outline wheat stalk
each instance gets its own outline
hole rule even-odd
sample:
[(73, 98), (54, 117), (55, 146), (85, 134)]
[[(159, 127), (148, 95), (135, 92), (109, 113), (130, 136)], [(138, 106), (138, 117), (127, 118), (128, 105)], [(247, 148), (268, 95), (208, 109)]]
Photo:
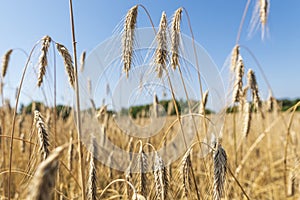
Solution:
[(46, 67), (48, 64), (47, 56), (48, 50), (50, 46), (51, 41), (51, 37), (47, 35), (42, 38), (42, 43), (41, 54), (39, 58), (39, 66), (38, 83), (37, 82), (38, 87), (40, 87), (43, 81), (43, 77), (45, 76), (46, 71)]
[(160, 156), (156, 151), (155, 153), (154, 172), (154, 176), (156, 188), (156, 199), (160, 200), (164, 200), (167, 199), (168, 190), (169, 184), (168, 176), (167, 175), (167, 170), (166, 170), (164, 162)]
[(225, 151), (219, 142), (217, 149), (214, 153), (213, 157), (214, 161), (214, 182), (213, 199), (215, 200), (219, 200), (223, 197), (224, 193), (224, 188), (226, 175), (227, 169), (227, 156)]
[(49, 154), (49, 140), (47, 130), (45, 126), (45, 124), (42, 116), (40, 112), (36, 110), (34, 112), (34, 123), (35, 123), (38, 130), (38, 135), (40, 144), (39, 151), (41, 151), (42, 155), (42, 159), (45, 161)]
[(74, 88), (75, 78), (74, 74), (74, 70), (72, 58), (68, 50), (64, 45), (57, 43), (56, 42), (56, 46), (58, 51), (62, 57), (64, 61), (65, 68), (69, 78), (69, 82), (72, 87)]
[(3, 98), (3, 90), (4, 84), (1, 79), (0, 86), (0, 94)]
[(8, 64), (10, 59), (11, 53), (14, 51), (11, 49), (9, 49), (4, 55), (2, 59), (2, 78), (4, 78), (6, 74), (8, 66)]
[(179, 53), (180, 35), (180, 25), (182, 12), (182, 8), (180, 8), (176, 10), (174, 15), (173, 18), (171, 28), (171, 55), (172, 53), (171, 60), (171, 64), (173, 69), (175, 70), (178, 65), (178, 67), (180, 66), (179, 61)]
[(138, 6), (136, 5), (137, 6), (133, 6), (127, 13), (125, 21), (124, 26), (122, 41), (122, 59), (124, 64), (123, 69), (125, 71), (127, 79), (128, 77), (130, 68), (131, 68), (133, 53), (134, 36), (135, 36), (134, 32), (135, 32), (138, 10)]
[(57, 147), (50, 155), (47, 159), (40, 163), (33, 177), (32, 183), (30, 187), (31, 188), (29, 193), (27, 197), (28, 200), (51, 200), (52, 198), (53, 188), (55, 184), (55, 179), (58, 167), (58, 159), (61, 154), (63, 150), (63, 147)]
[(158, 46), (155, 52), (155, 62), (157, 74), (159, 78), (161, 78), (164, 70), (166, 69), (167, 61), (167, 20), (165, 12), (163, 12), (161, 18), (158, 32), (156, 38), (158, 45)]

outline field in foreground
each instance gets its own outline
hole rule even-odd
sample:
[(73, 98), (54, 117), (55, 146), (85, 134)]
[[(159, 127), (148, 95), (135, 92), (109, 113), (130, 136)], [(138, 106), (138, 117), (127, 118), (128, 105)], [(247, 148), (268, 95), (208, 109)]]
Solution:
[[(250, 129), (246, 137), (243, 133), (245, 127), (243, 114), (239, 113), (226, 114), (222, 137), (218, 141), (226, 152), (227, 158), (227, 166), (219, 165), (226, 168), (223, 199), (245, 199), (247, 194), (250, 199), (285, 199), (287, 194), (291, 200), (299, 198), (298, 157), (298, 135), (300, 115), (289, 112), (282, 113), (272, 112), (266, 112), (263, 119), (260, 114), (252, 113), (252, 117)], [(72, 115), (64, 121), (59, 115), (56, 121), (56, 135), (54, 131), (53, 117), (50, 110), (42, 109), (40, 114), (45, 115), (45, 118), (37, 119), (37, 112), (35, 117), (29, 114), (18, 115), (15, 133), (15, 141), (13, 145), (11, 192), (14, 199), (22, 199), (36, 191), (31, 190), (39, 190), (46, 192), (52, 191), (49, 187), (53, 183), (55, 199), (79, 199), (81, 195), (78, 160), (76, 131)], [(149, 199), (158, 199), (163, 191), (167, 195), (165, 199), (197, 199), (197, 190), (201, 199), (210, 199), (215, 195), (218, 184), (216, 178), (216, 158), (215, 154), (218, 150), (214, 144), (204, 138), (205, 142), (215, 149), (203, 157), (198, 145), (194, 145), (193, 150), (181, 156), (170, 165), (162, 166), (162, 170), (157, 173), (150, 171), (146, 173), (129, 173), (111, 169), (89, 155), (94, 152), (84, 145), (82, 150), (87, 192), (92, 185), (98, 199), (130, 199), (135, 193), (144, 195)], [(141, 142), (135, 138), (131, 139), (119, 129), (112, 119), (111, 115), (102, 113), (104, 120), (99, 120), (99, 124), (104, 127), (108, 139), (124, 150), (130, 149), (138, 154), (137, 162), (133, 161), (138, 171), (142, 172), (146, 163), (152, 163), (143, 156), (153, 149), (148, 147), (147, 142), (151, 143), (157, 150), (164, 144), (165, 134), (172, 125), (171, 132), (177, 133), (179, 129), (178, 124), (172, 124), (177, 118), (169, 115), (165, 127), (155, 137)], [(11, 111), (2, 109), (1, 138), (1, 166), (0, 170), (1, 180), (1, 196), (4, 200), (8, 192), (7, 182), (9, 163), (9, 139), (12, 117)], [(44, 163), (45, 154), (49, 159), (53, 153), (46, 152), (64, 144), (67, 148), (60, 153), (58, 168), (53, 171), (37, 170), (40, 163)], [(124, 179), (129, 181), (134, 189), (130, 188), (125, 182), (118, 181), (110, 185), (108, 189), (103, 190), (109, 183), (118, 179)], [(38, 188), (31, 187), (38, 181), (50, 182)], [(145, 124), (150, 120), (145, 118), (137, 118), (136, 123)], [(107, 159), (114, 159), (113, 151), (106, 154)], [(43, 123), (46, 132), (40, 132), (39, 123)], [(171, 137), (172, 133), (166, 138), (166, 144)], [(203, 131), (200, 124), (197, 131)], [(139, 150), (142, 142), (143, 150)], [(91, 168), (96, 171), (91, 173)], [(51, 177), (46, 177), (49, 172)], [(161, 174), (164, 180), (160, 179)], [(196, 123), (201, 124), (201, 120)], [(44, 173), (45, 177), (40, 173)]]

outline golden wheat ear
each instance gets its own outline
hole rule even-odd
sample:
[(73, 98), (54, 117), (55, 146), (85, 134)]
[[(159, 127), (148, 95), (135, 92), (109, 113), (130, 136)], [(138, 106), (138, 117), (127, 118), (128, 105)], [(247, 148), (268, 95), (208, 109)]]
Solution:
[(140, 173), (139, 182), (138, 192), (142, 194), (143, 196), (147, 196), (147, 174), (146, 174), (148, 166), (147, 160), (148, 158), (144, 151), (143, 152), (142, 147), (139, 152), (138, 159), (138, 168)]
[(259, 0), (260, 16), (260, 21), (263, 27), (264, 26), (267, 24), (269, 9), (270, 2), (269, 1), (269, 0)]
[(156, 189), (156, 198), (159, 200), (163, 200), (167, 199), (169, 185), (169, 181), (166, 168), (163, 160), (157, 152), (155, 152), (154, 172), (154, 176)]
[(247, 79), (248, 83), (247, 83), (249, 88), (251, 89), (252, 97), (253, 102), (257, 109), (261, 109), (262, 104), (261, 103), (261, 99), (260, 99), (258, 86), (255, 74), (253, 70), (251, 69), (249, 69), (247, 73)]
[(268, 17), (270, 8), (270, 0), (256, 0), (256, 4), (253, 10), (252, 19), (251, 17), (250, 26), (250, 31), (249, 35), (250, 35), (256, 31), (260, 26), (261, 28), (261, 38), (264, 39), (267, 28)]
[(208, 98), (209, 91), (207, 90), (206, 90), (203, 95), (202, 100), (200, 103), (200, 106), (199, 113), (203, 115), (204, 113), (205, 115), (205, 111)]
[(190, 193), (191, 187), (191, 166), (192, 168), (191, 159), (191, 153), (192, 149), (188, 149), (184, 156), (183, 157), (181, 163), (180, 172), (182, 180), (183, 190), (184, 188), (184, 194), (186, 198), (188, 198)]
[(33, 178), (30, 191), (27, 197), (28, 200), (51, 200), (53, 196), (53, 192), (55, 183), (55, 179), (59, 163), (58, 160), (64, 148), (62, 147), (57, 147), (49, 156), (48, 158), (41, 163), (40, 164), (37, 169)]
[(178, 67), (180, 66), (179, 63), (179, 54), (180, 36), (180, 26), (182, 14), (182, 8), (180, 8), (176, 10), (174, 15), (173, 18), (171, 26), (171, 62), (172, 68), (175, 70), (177, 66)]
[(251, 104), (247, 102), (246, 102), (244, 106), (244, 121), (243, 134), (245, 137), (249, 137), (248, 136), (250, 130), (252, 115), (251, 108)]
[(224, 188), (226, 175), (227, 169), (227, 156), (226, 152), (223, 148), (220, 143), (219, 143), (217, 148), (213, 155), (214, 163), (214, 184), (213, 199), (216, 200), (220, 200), (224, 195)]
[(48, 61), (47, 56), (48, 50), (50, 46), (51, 41), (51, 37), (47, 35), (42, 38), (42, 43), (41, 54), (39, 58), (39, 69), (38, 80), (38, 84), (37, 82), (38, 87), (40, 87), (43, 81), (43, 77), (44, 77), (46, 72), (46, 68), (48, 64)]
[(38, 130), (38, 136), (40, 144), (39, 151), (41, 152), (42, 156), (42, 160), (46, 160), (49, 154), (49, 139), (48, 132), (45, 125), (44, 120), (40, 112), (36, 110), (34, 112), (34, 123), (35, 123)]
[(68, 75), (70, 85), (74, 88), (75, 80), (74, 70), (72, 57), (71, 56), (68, 50), (64, 45), (57, 43), (56, 42), (56, 46), (58, 51), (62, 57), (64, 61), (65, 69)]
[(239, 56), (237, 63), (237, 65), (235, 69), (235, 80), (233, 90), (233, 103), (237, 102), (241, 102), (240, 101), (242, 95), (243, 89), (243, 84), (244, 68), (244, 64), (243, 60), (241, 56)]
[(83, 72), (84, 71), (85, 63), (86, 55), (86, 51), (83, 51), (80, 57), (80, 72)]
[(236, 69), (237, 64), (240, 52), (239, 49), (239, 45), (235, 45), (233, 49), (232, 48), (231, 57), (231, 64), (230, 68), (231, 72), (232, 72), (234, 73)]
[(7, 51), (4, 55), (2, 59), (2, 78), (4, 78), (6, 74), (8, 66), (8, 64), (10, 59), (11, 53), (14, 51), (11, 49)]
[(132, 196), (132, 200), (146, 200), (146, 199), (143, 195), (136, 193), (135, 192)]
[(92, 144), (91, 148), (92, 148), (90, 152), (90, 162), (89, 175), (88, 184), (88, 188), (87, 193), (88, 191), (87, 199), (90, 200), (96, 200), (97, 190), (97, 185), (96, 187), (97, 180), (96, 163), (95, 164), (96, 149), (96, 140), (93, 136), (92, 140)]
[(161, 78), (163, 74), (163, 70), (165, 70), (167, 65), (167, 18), (165, 12), (163, 12), (161, 18), (158, 32), (156, 37), (157, 43), (157, 48), (155, 52), (155, 61), (156, 69), (155, 69), (159, 78)]
[(126, 76), (128, 79), (130, 69), (132, 64), (133, 50), (134, 41), (135, 35), (135, 31), (137, 19), (138, 10), (138, 6), (136, 5), (137, 6), (133, 6), (127, 13), (124, 25), (124, 27), (122, 39), (122, 52), (123, 68), (124, 72), (125, 70)]

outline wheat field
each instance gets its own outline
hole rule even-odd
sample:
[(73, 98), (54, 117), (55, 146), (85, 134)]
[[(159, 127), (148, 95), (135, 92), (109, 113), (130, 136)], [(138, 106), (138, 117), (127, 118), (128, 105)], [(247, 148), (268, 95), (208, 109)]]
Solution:
[[(181, 25), (183, 16), (189, 23), (188, 11), (179, 7), (174, 13), (169, 24), (166, 13), (162, 13), (158, 29), (154, 26), (149, 13), (143, 5), (136, 5), (129, 9), (123, 21), (121, 43), (117, 45), (122, 47), (120, 58), (122, 67), (114, 69), (118, 73), (122, 73), (125, 80), (134, 77), (135, 61), (136, 27), (139, 12), (146, 11), (155, 33), (156, 47), (151, 58), (151, 73), (155, 74), (156, 80), (163, 80), (170, 89), (169, 99), (163, 101), (154, 93), (152, 103), (132, 107), (122, 111), (120, 119), (117, 113), (106, 105), (95, 104), (95, 100), (81, 93), (79, 79), (85, 70), (86, 51), (77, 60), (72, 4), (70, 0), (70, 8), (73, 42), (72, 51), (49, 36), (44, 36), (34, 47), (27, 60), (13, 104), (8, 100), (13, 97), (5, 96), (5, 78), (14, 49), (10, 49), (3, 56), (1, 78), (1, 88), (2, 105), (0, 109), (0, 199), (31, 199), (36, 200), (59, 199), (123, 199), (148, 200), (187, 199), (300, 199), (300, 190), (298, 147), (300, 123), (300, 116), (297, 112), (299, 102), (283, 111), (282, 106), (273, 94), (270, 86), (268, 99), (263, 99), (259, 79), (255, 76), (263, 72), (248, 68), (242, 54), (245, 47), (241, 44), (240, 37), (244, 21), (243, 16), (237, 36), (236, 44), (232, 49), (227, 70), (230, 75), (225, 105), (219, 113), (208, 106), (212, 91), (203, 89), (204, 83), (201, 77), (201, 67), (196, 65), (200, 100), (189, 99), (189, 90), (184, 78), (186, 74), (182, 57)], [(56, 82), (48, 84), (47, 72), (51, 66), (50, 48), (52, 44), (64, 66), (65, 76), (76, 102), (74, 106), (56, 104)], [(43, 86), (51, 86), (54, 98), (54, 106), (50, 106), (45, 102), (32, 101), (30, 105), (20, 108), (19, 100), (26, 83), (26, 70), (30, 67), (33, 51), (38, 55), (34, 77), (35, 87), (44, 90)], [(266, 29), (270, 4), (270, 0), (257, 0), (255, 14), (252, 26), (259, 26), (264, 37)], [(149, 124), (158, 130), (156, 135), (147, 138), (130, 136), (127, 129), (119, 125), (120, 120), (125, 124), (128, 119), (123, 116), (124, 112), (129, 113), (131, 120), (141, 128), (134, 131), (146, 134), (150, 131)], [(182, 101), (175, 95), (179, 82), (182, 86), (186, 101)], [(80, 109), (81, 98), (88, 98), (91, 104), (89, 108)], [(198, 57), (191, 27), (191, 48)], [(180, 135), (180, 146), (176, 146), (172, 140), (176, 135)], [(121, 158), (117, 157), (118, 148), (125, 152)], [(114, 146), (108, 150), (104, 148), (110, 141)], [(173, 74), (178, 74), (178, 81), (174, 85)], [(213, 121), (217, 117), (221, 118), (222, 124), (218, 125), (219, 121)], [(177, 155), (171, 163), (169, 159), (172, 154)], [(172, 150), (167, 152), (168, 144), (173, 145)], [(249, 0), (243, 14), (247, 14)], [(159, 121), (164, 121), (163, 127), (159, 127)], [(92, 83), (88, 78), (88, 91)], [(190, 131), (193, 137), (188, 144)], [(165, 109), (165, 114), (161, 115), (161, 108)]]

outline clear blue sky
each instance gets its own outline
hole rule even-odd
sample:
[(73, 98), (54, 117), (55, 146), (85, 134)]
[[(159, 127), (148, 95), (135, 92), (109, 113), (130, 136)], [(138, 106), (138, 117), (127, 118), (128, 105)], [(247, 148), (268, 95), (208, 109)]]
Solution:
[[(90, 51), (101, 42), (112, 35), (113, 30), (121, 21), (129, 8), (138, 3), (142, 4), (148, 9), (155, 24), (159, 24), (161, 12), (165, 10), (169, 19), (177, 8), (183, 6), (188, 10), (196, 39), (208, 52), (217, 65), (221, 69), (225, 61), (233, 48), (246, 0), (206, 1), (201, 0), (153, 1), (96, 0), (84, 1), (73, 1), (78, 49), (79, 55), (83, 50)], [(246, 19), (240, 42), (252, 50), (261, 64), (277, 98), (285, 97), (294, 98), (300, 96), (299, 78), (300, 70), (300, 0), (272, 1), (268, 24), (270, 36), (262, 42), (259, 31), (249, 39), (247, 36), (249, 24), (255, 0), (252, 0), (250, 9)], [(2, 55), (10, 48), (21, 48), (29, 52), (35, 42), (45, 35), (49, 35), (56, 41), (64, 44), (71, 50), (71, 39), (68, 0), (54, 0), (50, 1), (32, 0), (20, 1), (13, 0), (0, 2), (0, 54)], [(144, 11), (140, 10), (138, 18), (138, 27), (150, 26)], [(10, 70), (21, 70), (25, 61), (19, 54), (21, 61), (14, 61), (18, 67)], [(189, 35), (185, 17), (183, 13), (183, 31)], [(20, 77), (14, 72), (8, 71), (11, 77)], [(257, 69), (255, 65), (246, 67)]]

